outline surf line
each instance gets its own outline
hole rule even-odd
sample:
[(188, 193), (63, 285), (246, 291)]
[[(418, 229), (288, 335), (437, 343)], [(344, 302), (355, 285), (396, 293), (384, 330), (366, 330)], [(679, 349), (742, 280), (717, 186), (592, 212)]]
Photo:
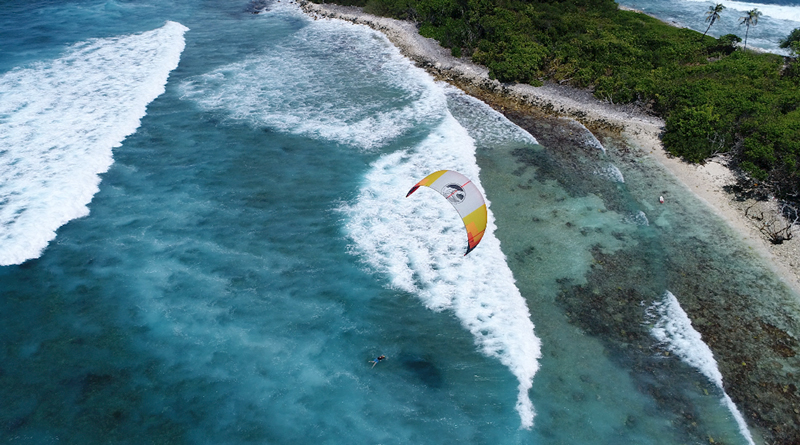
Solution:
[(723, 389), (723, 378), (712, 352), (706, 343), (702, 341), (701, 334), (693, 328), (690, 318), (681, 307), (676, 297), (667, 290), (661, 301), (654, 302), (646, 311), (647, 317), (655, 322), (650, 334), (671, 352), (680, 357), (682, 361), (695, 368), (719, 388), (723, 395), (722, 401), (730, 411), (736, 422), (742, 435), (750, 445), (755, 445), (750, 432), (744, 418), (732, 400)]

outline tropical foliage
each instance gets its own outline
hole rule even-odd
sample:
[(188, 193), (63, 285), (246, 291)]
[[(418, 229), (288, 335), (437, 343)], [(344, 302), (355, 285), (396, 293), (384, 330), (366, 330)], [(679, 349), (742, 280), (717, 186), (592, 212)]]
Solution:
[(706, 30), (703, 34), (704, 37), (707, 34), (711, 27), (720, 16), (721, 12), (725, 9), (725, 6), (721, 4), (717, 4), (714, 6), (710, 6), (706, 14), (706, 22), (710, 22)]
[(780, 48), (789, 49), (794, 56), (800, 55), (800, 28), (795, 28), (785, 39), (781, 40), (780, 44)]
[(746, 32), (745, 37), (744, 44), (745, 50), (747, 45), (747, 38), (749, 33), (750, 27), (757, 25), (759, 17), (763, 14), (756, 9), (752, 9), (744, 16), (740, 18), (740, 24), (744, 24), (746, 27)]
[[(742, 39), (731, 34), (716, 39), (691, 30), (673, 27), (644, 14), (621, 10), (613, 0), (338, 0), (364, 6), (367, 12), (415, 21), (423, 35), (437, 39), (455, 55), (467, 57), (489, 68), (491, 76), (503, 82), (523, 82), (537, 85), (544, 81), (564, 83), (593, 91), (596, 97), (616, 103), (635, 103), (663, 116), (667, 122), (663, 140), (668, 151), (694, 162), (702, 162), (716, 153), (728, 153), (753, 178), (771, 183), (784, 196), (800, 197), (800, 70), (797, 63), (787, 63), (782, 56), (740, 50), (737, 44)], [(760, 13), (753, 9), (746, 17), (746, 38), (750, 28), (757, 23)], [(787, 38), (789, 47), (800, 40), (800, 30)], [(722, 10), (707, 13), (709, 27)]]

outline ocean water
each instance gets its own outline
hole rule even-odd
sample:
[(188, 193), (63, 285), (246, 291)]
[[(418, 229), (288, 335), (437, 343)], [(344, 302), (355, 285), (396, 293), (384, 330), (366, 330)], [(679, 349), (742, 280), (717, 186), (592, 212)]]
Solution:
[[(795, 29), (800, 27), (800, 3), (796, 0), (776, 0), (768, 2), (752, 2), (719, 0), (715, 1), (697, 0), (621, 0), (617, 4), (637, 9), (674, 24), (701, 32), (708, 30), (708, 35), (716, 37), (728, 34), (735, 34), (744, 40), (746, 33), (748, 47), (753, 47), (778, 54), (789, 55), (788, 51), (779, 47), (781, 40), (786, 38)], [(721, 3), (725, 8), (713, 25), (709, 29), (709, 23), (705, 21), (708, 8)], [(755, 25), (751, 26), (748, 32), (740, 19), (753, 9), (758, 9), (762, 14)]]
[[(753, 435), (713, 355), (690, 316), (700, 307), (735, 294), (752, 310), (796, 310), (796, 298), (736, 236), (658, 166), (573, 121), (541, 118), (525, 130), (484, 104), (431, 77), (402, 56), (381, 34), (362, 26), (305, 16), (293, 2), (78, 1), (5, 2), (0, 22), (0, 330), (0, 439), (17, 443), (468, 443), (607, 444), (754, 443)], [(429, 172), (450, 168), (468, 175), (488, 197), (490, 225), (480, 246), (465, 257), (466, 234), (452, 207), (435, 192), (423, 189), (406, 199), (406, 191)], [(373, 368), (369, 360), (383, 353), (388, 358)], [(775, 320), (777, 326), (792, 329), (791, 320)]]

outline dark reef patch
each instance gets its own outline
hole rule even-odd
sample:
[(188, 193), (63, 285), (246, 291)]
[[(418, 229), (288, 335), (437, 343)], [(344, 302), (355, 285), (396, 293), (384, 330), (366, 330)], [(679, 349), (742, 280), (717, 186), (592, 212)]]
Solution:
[(431, 388), (441, 388), (444, 383), (444, 379), (439, 369), (430, 361), (420, 358), (409, 358), (402, 361), (402, 366), (416, 379)]
[[(695, 236), (694, 220), (676, 218), (669, 230), (645, 225), (638, 230), (639, 249), (622, 251), (609, 255), (596, 248), (592, 253), (594, 260), (586, 287), (563, 281), (559, 300), (570, 322), (600, 339), (620, 365), (628, 367), (642, 392), (650, 395), (661, 409), (671, 412), (688, 440), (703, 437), (702, 424), (690, 402), (660, 383), (669, 375), (685, 375), (688, 383), (711, 393), (717, 388), (694, 369), (657, 348), (646, 324), (646, 309), (667, 290), (676, 295), (695, 328), (713, 352), (723, 379), (725, 390), (743, 414), (749, 426), (756, 427), (767, 444), (800, 444), (800, 397), (797, 386), (800, 322), (793, 306), (784, 310), (780, 302), (792, 303), (791, 292), (768, 271), (756, 272), (746, 266), (756, 259), (729, 234), (721, 232), (707, 238)], [(533, 134), (547, 150), (539, 153), (529, 150), (516, 150), (518, 175), (529, 169), (535, 169), (537, 178), (556, 181), (572, 196), (583, 196), (588, 189), (601, 198), (608, 209), (625, 214), (634, 211), (626, 185), (600, 180), (594, 175), (564, 175), (564, 171), (586, 170), (588, 164), (582, 159), (600, 158), (601, 150), (590, 154), (584, 138), (575, 139), (575, 124), (546, 114), (547, 110), (534, 110), (512, 106), (509, 96), (492, 101), (492, 95), (484, 94), (480, 97), (518, 125)], [(622, 140), (615, 128), (592, 127), (592, 131), (615, 152), (615, 162), (628, 170), (645, 168), (636, 160), (641, 154)], [(529, 249), (528, 255), (518, 254), (509, 265), (527, 267), (544, 259), (536, 257), (535, 249)], [(633, 287), (619, 288), (618, 283), (638, 283)], [(762, 300), (765, 295), (774, 296), (775, 302)], [(706, 233), (715, 233), (715, 228), (709, 227)]]

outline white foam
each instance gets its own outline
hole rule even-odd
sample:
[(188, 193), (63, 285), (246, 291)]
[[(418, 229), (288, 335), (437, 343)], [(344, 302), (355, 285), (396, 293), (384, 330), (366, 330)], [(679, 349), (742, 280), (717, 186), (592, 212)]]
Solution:
[(444, 88), (446, 92), (448, 101), (448, 107), (453, 115), (467, 131), (477, 146), (490, 146), (495, 147), (502, 146), (539, 144), (533, 135), (513, 123), (502, 114), (478, 99), (468, 95), (458, 88), (445, 84)]
[(71, 220), (89, 214), (87, 205), (98, 190), (99, 174), (106, 172), (113, 161), (112, 150), (137, 129), (149, 103), (164, 92), (169, 73), (177, 66), (185, 44), (183, 35), (189, 29), (178, 23), (168, 21), (163, 27), (144, 33), (113, 38), (91, 40), (71, 47), (59, 59), (13, 70), (0, 77), (0, 233), (0, 265), (18, 264), (40, 255), (59, 227)]
[(498, 358), (519, 380), (517, 406), (523, 429), (533, 426), (534, 410), (528, 395), (541, 353), (539, 340), (534, 334), (534, 327), (525, 301), (518, 290), (494, 232), (495, 228), (493, 216), (489, 211), (489, 225), (480, 246), (465, 257), (466, 233), (462, 222), (450, 204), (434, 191), (422, 188), (409, 198), (405, 197), (409, 189), (425, 175), (439, 169), (452, 169), (465, 173), (483, 192), (474, 155), (474, 142), (452, 116), (448, 115), (437, 129), (423, 142), (412, 150), (393, 153), (382, 157), (372, 165), (356, 202), (341, 209), (347, 216), (346, 229), (354, 243), (353, 248), (374, 271), (387, 275), (392, 287), (416, 294), (432, 311), (452, 310), (474, 337), (479, 349), (486, 355)]
[(585, 146), (600, 149), (604, 153), (606, 153), (606, 149), (593, 133), (584, 127), (583, 127), (586, 133), (582, 142)]
[(655, 302), (647, 311), (648, 316), (656, 322), (650, 333), (671, 352), (679, 357), (686, 363), (695, 368), (717, 386), (723, 393), (723, 403), (728, 407), (737, 423), (740, 431), (749, 444), (754, 444), (751, 434), (743, 417), (731, 399), (724, 391), (722, 375), (710, 349), (702, 340), (701, 334), (692, 327), (691, 321), (673, 294), (667, 291), (660, 302)]
[(565, 127), (571, 127), (570, 134), (584, 147), (592, 149), (598, 149), (605, 154), (607, 150), (591, 131), (578, 121), (570, 118), (558, 118), (567, 125)]
[(727, 9), (737, 11), (743, 14), (753, 9), (757, 9), (764, 14), (759, 21), (760, 23), (766, 16), (775, 19), (792, 21), (800, 23), (800, 6), (793, 6), (761, 3), (718, 0), (711, 2), (707, 0), (686, 0), (688, 1), (702, 3), (708, 3), (710, 6), (717, 3), (721, 3)]
[[(205, 109), (222, 111), (232, 118), (279, 131), (327, 140), (367, 150), (378, 148), (418, 125), (440, 117), (445, 106), (444, 94), (440, 88), (433, 88), (434, 80), (404, 57), (383, 35), (366, 26), (327, 20), (313, 21), (305, 17), (307, 24), (287, 43), (267, 50), (242, 62), (229, 65), (189, 80), (181, 85), (184, 97), (195, 101)], [(353, 79), (365, 79), (361, 85)]]
[(624, 177), (622, 173), (616, 165), (612, 163), (608, 163), (606, 166), (598, 168), (595, 173), (608, 179), (615, 182), (621, 183), (625, 183)]
[[(365, 150), (379, 149), (414, 127), (437, 127), (419, 146), (383, 156), (371, 166), (356, 202), (341, 207), (354, 252), (378, 273), (386, 274), (392, 287), (415, 294), (433, 311), (451, 310), (475, 338), (480, 352), (499, 359), (519, 380), (516, 408), (524, 428), (531, 428), (535, 412), (528, 395), (541, 353), (539, 340), (535, 335), (526, 304), (516, 287), (495, 235), (490, 212), (490, 225), (479, 247), (465, 258), (466, 232), (457, 212), (439, 194), (425, 188), (406, 199), (409, 188), (430, 172), (453, 168), (469, 177), (481, 189), (474, 142), (447, 109), (446, 86), (435, 82), (425, 71), (414, 66), (381, 34), (365, 26), (339, 21), (306, 19), (306, 26), (284, 44), (249, 59), (192, 79), (181, 85), (184, 96), (208, 110), (223, 112), (231, 118), (293, 134), (322, 139)], [(506, 123), (498, 121), (498, 130), (489, 132), (493, 139)]]
[(636, 213), (632, 213), (626, 216), (623, 220), (624, 223), (637, 225), (642, 226), (649, 226), (649, 220), (646, 215), (643, 211), (637, 211)]

